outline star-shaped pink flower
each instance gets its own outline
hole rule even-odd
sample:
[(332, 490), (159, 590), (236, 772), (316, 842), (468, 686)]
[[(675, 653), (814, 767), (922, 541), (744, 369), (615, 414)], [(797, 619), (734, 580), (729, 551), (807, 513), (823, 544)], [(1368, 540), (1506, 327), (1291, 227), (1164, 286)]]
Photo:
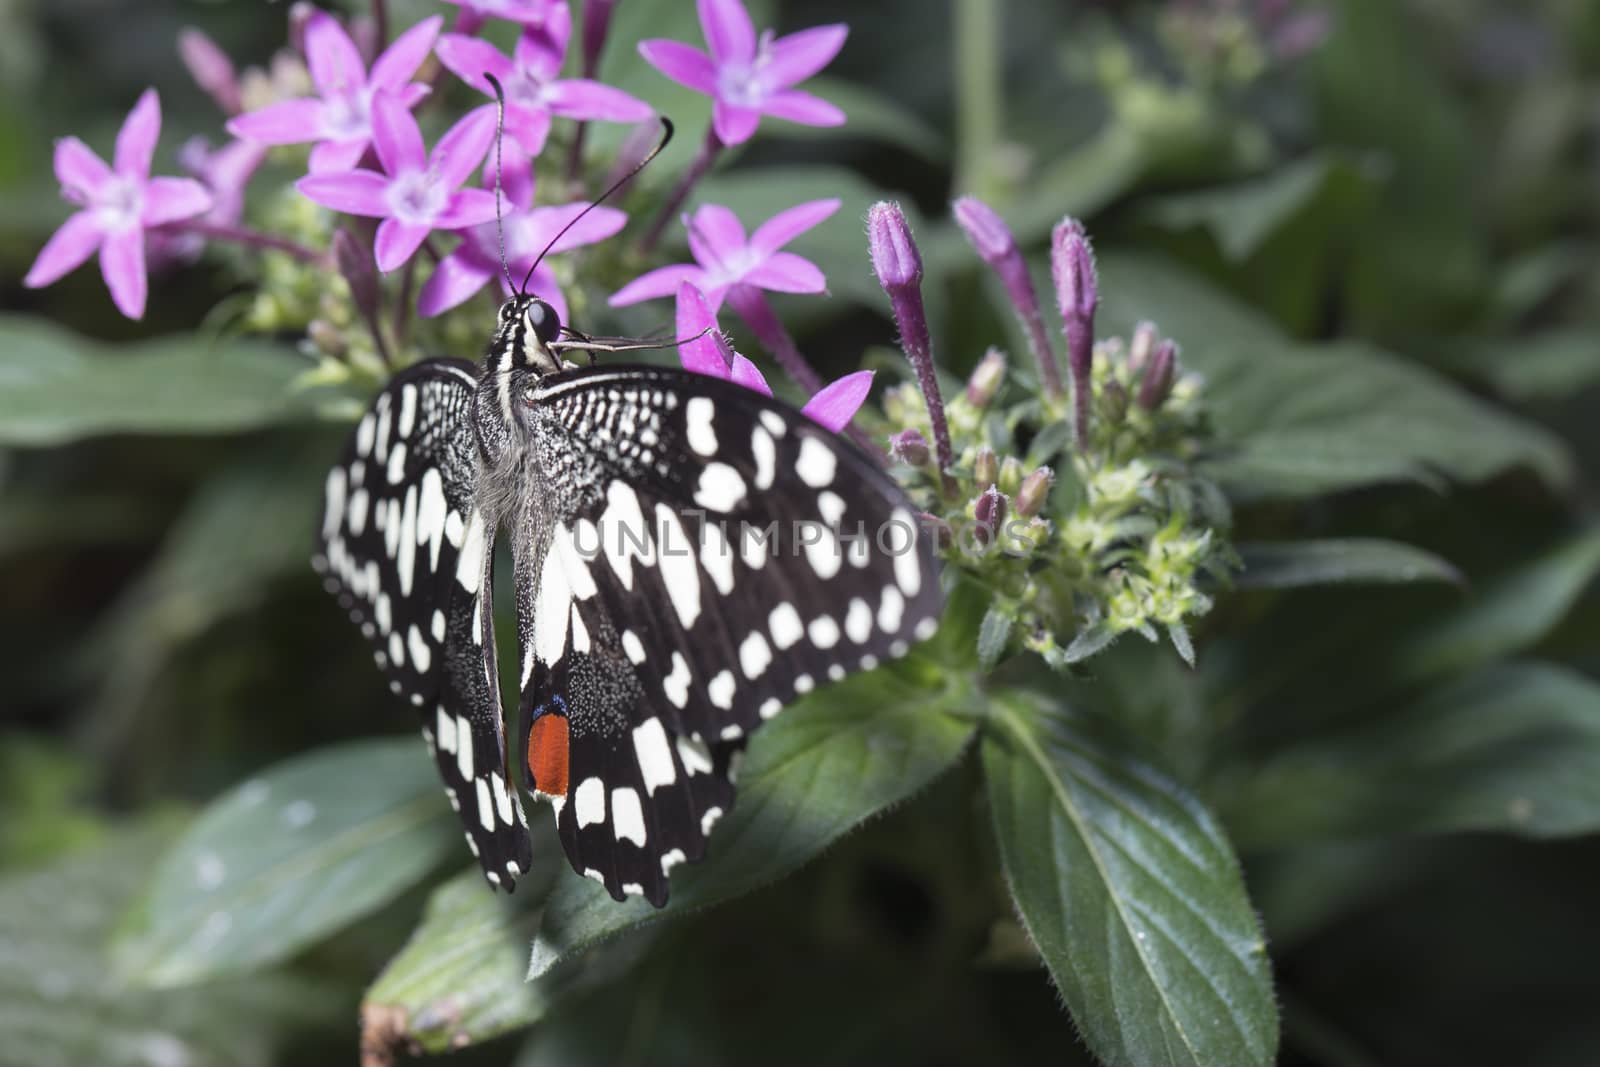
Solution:
[(80, 206), (45, 244), (23, 281), (30, 288), (47, 286), (76, 268), (98, 250), (102, 273), (117, 309), (132, 320), (143, 317), (148, 289), (145, 252), (145, 230), (203, 215), (213, 207), (213, 198), (201, 183), (187, 178), (149, 177), (161, 125), (160, 102), (155, 90), (146, 90), (128, 115), (116, 138), (113, 166), (108, 165), (78, 138), (66, 137), (56, 143), (54, 166), (65, 199)]
[[(704, 293), (689, 282), (682, 282), (677, 293), (676, 331), (679, 338), (694, 338), (679, 345), (681, 365), (687, 370), (731, 381), (770, 397), (772, 390), (758, 368), (749, 360), (732, 349), (718, 327), (715, 313)], [(873, 371), (860, 371), (845, 375), (817, 391), (802, 407), (802, 413), (837, 434), (845, 428), (866, 399), (873, 379)]]
[(720, 307), (729, 290), (737, 285), (788, 293), (818, 293), (826, 290), (825, 276), (814, 263), (794, 253), (782, 251), (783, 246), (833, 215), (842, 203), (835, 198), (807, 202), (779, 213), (759, 226), (749, 238), (734, 212), (720, 205), (702, 205), (687, 221), (689, 244), (696, 263), (671, 265), (646, 272), (610, 297), (611, 306), (624, 306), (676, 293), (681, 282), (688, 281), (703, 293), (714, 310)]
[(282, 101), (231, 119), (226, 128), (235, 136), (269, 146), (318, 142), (309, 159), (312, 173), (347, 170), (357, 165), (373, 138), (373, 100), (378, 93), (389, 93), (411, 108), (429, 93), (428, 87), (410, 80), (429, 55), (444, 21), (438, 15), (424, 20), (397, 38), (367, 69), (356, 44), (336, 18), (320, 11), (310, 15), (305, 28), (305, 51), (310, 74), (319, 97)]
[[(506, 258), (512, 274), (520, 283), (538, 255), (557, 233), (590, 205), (586, 201), (557, 206), (534, 207), (535, 187), (532, 159), (512, 144), (504, 145), (502, 188), (509, 210), (503, 217)], [(460, 304), (498, 277), (507, 296), (512, 295), (501, 268), (499, 239), (493, 222), (462, 231), (462, 245), (442, 259), (420, 292), (419, 313), (431, 317)], [(551, 255), (604, 240), (622, 229), (628, 216), (620, 210), (601, 206), (593, 208), (550, 248)], [(568, 321), (568, 308), (548, 259), (533, 270), (528, 289), (553, 306), (562, 322)], [(484, 187), (493, 189), (492, 161), (484, 176)]]
[(388, 272), (404, 264), (434, 229), (457, 230), (492, 221), (495, 215), (494, 195), (484, 190), (460, 188), (482, 161), (495, 136), (495, 116), (493, 107), (478, 108), (445, 133), (429, 155), (416, 121), (400, 98), (382, 91), (374, 96), (372, 104), (373, 145), (385, 173), (362, 169), (336, 173), (313, 174), (299, 180), (295, 187), (311, 200), (335, 211), (383, 219), (376, 233), (375, 256), (378, 269)]
[(753, 135), (763, 114), (807, 125), (825, 127), (843, 125), (847, 118), (839, 108), (794, 86), (818, 73), (832, 61), (844, 44), (849, 29), (843, 24), (824, 25), (779, 38), (767, 30), (758, 37), (748, 13), (740, 0), (697, 0), (698, 14), (710, 55), (681, 42), (664, 39), (648, 39), (639, 44), (640, 55), (670, 79), (714, 98), (713, 128), (724, 145), (742, 144)]
[(590, 79), (561, 79), (560, 75), (571, 34), (571, 16), (566, 4), (552, 6), (542, 26), (526, 28), (515, 46), (514, 56), (509, 58), (488, 42), (461, 34), (446, 34), (436, 49), (440, 61), (466, 83), (492, 97), (496, 94), (485, 76), (490, 74), (501, 82), (506, 93), (505, 130), (531, 155), (537, 155), (544, 147), (552, 116), (633, 123), (650, 118), (654, 112), (649, 105), (619, 90)]

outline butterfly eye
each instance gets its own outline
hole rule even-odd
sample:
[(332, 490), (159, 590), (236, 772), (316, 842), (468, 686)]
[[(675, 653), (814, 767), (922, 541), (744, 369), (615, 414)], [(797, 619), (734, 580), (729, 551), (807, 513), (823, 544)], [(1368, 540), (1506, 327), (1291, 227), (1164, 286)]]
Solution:
[(561, 327), (559, 318), (553, 307), (541, 300), (533, 300), (524, 313), (524, 319), (528, 328), (542, 344), (548, 346), (558, 339)]

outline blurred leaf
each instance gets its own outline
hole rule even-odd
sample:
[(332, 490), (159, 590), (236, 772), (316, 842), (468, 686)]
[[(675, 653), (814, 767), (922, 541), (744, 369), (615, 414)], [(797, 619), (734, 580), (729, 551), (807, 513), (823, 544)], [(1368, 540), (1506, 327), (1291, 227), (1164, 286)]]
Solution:
[(1240, 543), (1236, 547), (1244, 563), (1244, 571), (1234, 579), (1238, 588), (1287, 588), (1342, 583), (1397, 584), (1432, 581), (1460, 584), (1464, 578), (1453, 565), (1430, 552), (1405, 544), (1386, 540), (1353, 538), (1272, 543)]
[(350, 743), (317, 751), (276, 765), (213, 803), (157, 864), (145, 907), (118, 949), (119, 970), (130, 979), (148, 986), (174, 986), (278, 962), (372, 911), (417, 882), (460, 845), (456, 819), (444, 804), (431, 761), (414, 737)]
[(403, 949), (388, 964), (364, 997), (362, 1011), (366, 1041), (416, 1042), (425, 1052), (438, 1053), (527, 1026), (542, 1016), (548, 1002), (541, 985), (525, 981), (527, 943), (537, 929), (540, 912), (526, 907), (530, 890), (535, 896), (544, 888), (525, 879), (517, 887), (525, 891), (510, 898), (490, 890), (476, 865), (432, 891), (421, 922)]
[(985, 614), (979, 632), (977, 646), (977, 655), (980, 668), (985, 671), (991, 670), (1005, 651), (1013, 625), (1013, 619), (1006, 611), (992, 606)]
[(1565, 329), (1512, 338), (1460, 338), (1449, 342), (1452, 369), (1458, 366), (1488, 382), (1500, 394), (1519, 402), (1565, 399), (1600, 382), (1600, 332), (1592, 329)]
[(1365, 343), (1297, 344), (1249, 309), (1163, 260), (1109, 252), (1098, 259), (1103, 308), (1108, 328), (1128, 332), (1141, 319), (1150, 319), (1182, 345), (1182, 364), (1205, 375), (1222, 447), (1204, 466), (1218, 480), (1242, 495), (1304, 497), (1367, 485), (1403, 481), (1482, 480), (1521, 465), (1532, 469), (1553, 486), (1564, 485), (1572, 477), (1572, 461), (1564, 445), (1547, 431), (1478, 400), (1430, 372)]
[(9, 731), (0, 734), (0, 869), (29, 866), (99, 840), (105, 831), (100, 820), (89, 810), (90, 768), (83, 756), (48, 736)]
[(1259, 766), (1240, 770), (1235, 787), (1223, 793), (1224, 819), (1244, 848), (1280, 847), (1320, 838), (1382, 837), (1492, 829), (1538, 837), (1588, 833), (1600, 828), (1600, 684), (1564, 669), (1535, 662), (1494, 665), (1449, 681), (1415, 703), (1368, 723), (1289, 747)]
[(857, 83), (820, 74), (806, 82), (806, 91), (822, 97), (842, 109), (850, 118), (844, 128), (810, 127), (774, 123), (788, 138), (796, 140), (847, 137), (868, 139), (900, 148), (921, 158), (924, 162), (938, 164), (949, 158), (950, 146), (944, 135), (886, 94)]
[(1174, 229), (1205, 227), (1227, 258), (1236, 262), (1252, 256), (1281, 226), (1306, 209), (1335, 181), (1366, 181), (1360, 169), (1349, 161), (1325, 154), (1313, 154), (1260, 176), (1226, 186), (1141, 199), (1139, 215), (1157, 224)]
[(1561, 621), (1600, 571), (1600, 528), (1580, 535), (1547, 553), (1517, 564), (1484, 586), (1465, 606), (1457, 606), (1441, 614), (1436, 622), (1416, 628), (1413, 636), (1393, 652), (1393, 660), (1406, 677), (1436, 676), (1475, 666), (1532, 646)]
[(597, 883), (572, 876), (560, 879), (550, 896), (527, 973), (534, 979), (597, 942), (644, 923), (708, 906), (771, 882), (798, 867), (867, 818), (911, 796), (945, 771), (956, 760), (972, 731), (972, 716), (977, 695), (959, 685), (936, 688), (939, 676), (930, 665), (911, 660), (850, 677), (798, 701), (754, 736), (739, 781), (738, 802), (713, 833), (706, 862), (679, 868), (673, 879), (669, 904), (658, 911), (640, 898), (615, 903)]
[(1014, 693), (996, 702), (995, 730), (984, 737), (983, 758), (995, 828), (1008, 884), (1030, 936), (1039, 948), (1087, 1044), (1104, 1063), (1117, 1067), (1227, 1064), (1234, 1067), (1275, 1062), (1278, 1039), (1276, 1008), (1264, 942), (1229, 843), (1213, 819), (1192, 796), (1092, 730), (1090, 724), (1032, 695)]
[(113, 348), (77, 336), (51, 323), (18, 315), (0, 315), (0, 444), (36, 446), (54, 445), (89, 436), (117, 433), (222, 433), (249, 429), (313, 412), (309, 396), (291, 392), (290, 383), (304, 368), (304, 361), (284, 346), (264, 342), (230, 341), (223, 347), (197, 336), (177, 336)]
[(286, 1023), (311, 1019), (327, 1010), (326, 993), (282, 978), (234, 980), (176, 994), (129, 989), (112, 976), (105, 949), (113, 928), (145, 876), (149, 857), (171, 838), (170, 826), (149, 824), (117, 826), (104, 845), (77, 853), (43, 870), (0, 879), (0, 1056), (3, 1067), (169, 1067), (267, 1067), (280, 1061)]

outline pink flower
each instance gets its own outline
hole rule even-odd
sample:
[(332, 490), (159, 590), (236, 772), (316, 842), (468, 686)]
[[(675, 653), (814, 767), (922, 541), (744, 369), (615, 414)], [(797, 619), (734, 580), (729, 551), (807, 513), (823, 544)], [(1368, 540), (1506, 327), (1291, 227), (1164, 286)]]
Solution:
[(103, 275), (117, 309), (132, 320), (143, 317), (148, 289), (144, 246), (146, 229), (193, 218), (212, 209), (212, 196), (197, 180), (149, 175), (161, 125), (160, 101), (154, 89), (144, 91), (117, 135), (113, 166), (109, 166), (79, 139), (69, 136), (56, 143), (54, 166), (65, 199), (81, 206), (49, 239), (24, 279), (25, 286), (36, 288), (49, 285), (82, 264), (98, 250)]
[(714, 98), (713, 128), (724, 145), (742, 144), (752, 136), (763, 114), (811, 126), (839, 126), (847, 116), (833, 104), (792, 87), (819, 72), (832, 61), (844, 44), (849, 29), (841, 24), (821, 26), (776, 39), (770, 30), (758, 36), (741, 0), (698, 0), (699, 18), (710, 55), (674, 40), (652, 39), (639, 43), (640, 55), (670, 79)]
[(381, 91), (372, 100), (373, 145), (385, 173), (362, 169), (338, 173), (313, 174), (299, 180), (295, 186), (311, 200), (335, 211), (384, 219), (376, 231), (375, 254), (378, 269), (388, 272), (404, 264), (434, 229), (459, 230), (491, 221), (495, 215), (494, 195), (484, 190), (460, 188), (486, 155), (496, 133), (493, 107), (477, 108), (444, 134), (429, 156), (416, 121), (400, 98)]
[[(679, 338), (695, 338), (679, 346), (681, 364), (687, 370), (731, 381), (770, 397), (772, 391), (758, 368), (743, 356), (733, 351), (718, 327), (715, 313), (704, 293), (688, 282), (682, 282), (677, 295), (676, 331)], [(802, 408), (802, 413), (836, 434), (845, 428), (866, 399), (873, 379), (873, 371), (860, 371), (845, 375), (820, 389)]]
[(310, 16), (305, 27), (305, 52), (311, 77), (319, 97), (286, 100), (234, 118), (227, 125), (230, 134), (268, 146), (319, 142), (311, 153), (310, 168), (313, 173), (347, 170), (357, 165), (373, 138), (373, 100), (378, 93), (393, 94), (409, 109), (429, 93), (427, 86), (409, 81), (432, 50), (443, 20), (436, 16), (422, 21), (395, 40), (373, 63), (369, 74), (355, 42), (335, 18), (319, 10)]
[(565, 10), (566, 4), (560, 0), (443, 0), (461, 8), (463, 19), (471, 25), (490, 18), (497, 18), (536, 28), (544, 25), (558, 7)]
[(584, 120), (640, 122), (653, 116), (652, 107), (626, 93), (591, 79), (560, 79), (560, 75), (571, 34), (571, 15), (565, 3), (552, 6), (542, 26), (525, 29), (510, 59), (486, 41), (459, 34), (446, 34), (436, 48), (440, 61), (466, 83), (492, 97), (495, 92), (485, 76), (490, 74), (502, 83), (506, 96), (505, 129), (529, 154), (536, 155), (543, 149), (553, 115)]
[[(212, 196), (212, 207), (198, 219), (211, 226), (227, 228), (237, 226), (243, 220), (246, 186), (268, 152), (268, 147), (251, 142), (235, 140), (214, 150), (203, 137), (195, 136), (179, 149), (178, 160), (182, 169), (201, 183)], [(200, 233), (155, 231), (148, 236), (147, 253), (153, 268), (196, 259), (204, 249), (206, 238)]]
[[(584, 201), (558, 206), (534, 207), (535, 182), (531, 157), (509, 144), (504, 147), (502, 186), (510, 211), (504, 215), (505, 250), (509, 269), (520, 282), (538, 254), (562, 228), (589, 205)], [(506, 295), (512, 295), (501, 271), (499, 241), (493, 222), (462, 231), (462, 245), (442, 259), (420, 292), (419, 309), (423, 316), (434, 316), (462, 303), (497, 276)], [(617, 233), (626, 223), (627, 215), (619, 210), (602, 206), (594, 208), (551, 248), (551, 255), (600, 241)], [(533, 270), (529, 289), (554, 307), (561, 322), (568, 321), (568, 309), (548, 260)], [(486, 168), (484, 186), (493, 189), (493, 170)]]
[(697, 263), (671, 265), (650, 271), (624, 286), (609, 299), (610, 306), (625, 306), (678, 292), (680, 283), (687, 281), (703, 292), (714, 310), (719, 307), (731, 288), (741, 285), (778, 292), (813, 293), (825, 292), (826, 278), (814, 263), (796, 254), (782, 251), (783, 246), (836, 213), (842, 201), (826, 199), (799, 204), (762, 223), (748, 239), (739, 220), (730, 209), (717, 205), (702, 205), (687, 222), (690, 249)]

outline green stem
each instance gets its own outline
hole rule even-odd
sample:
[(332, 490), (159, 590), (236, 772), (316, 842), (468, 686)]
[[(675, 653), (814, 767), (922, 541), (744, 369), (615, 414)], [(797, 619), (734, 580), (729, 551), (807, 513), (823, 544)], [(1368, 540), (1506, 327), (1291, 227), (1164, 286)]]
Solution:
[(1001, 56), (1001, 0), (956, 0), (954, 17), (955, 57), (957, 85), (957, 188), (986, 200), (996, 194), (994, 162), (1003, 115)]

